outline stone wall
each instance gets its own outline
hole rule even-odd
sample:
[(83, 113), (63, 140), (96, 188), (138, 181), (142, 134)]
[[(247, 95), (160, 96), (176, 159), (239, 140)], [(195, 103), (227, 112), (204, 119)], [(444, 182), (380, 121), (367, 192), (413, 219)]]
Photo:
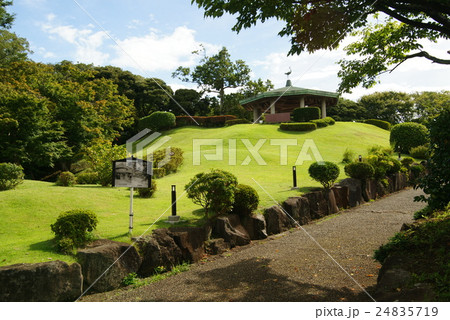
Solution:
[[(385, 186), (376, 181), (370, 180), (365, 183), (355, 179), (345, 179), (333, 187), (329, 192), (315, 191), (296, 197), (290, 197), (280, 205), (264, 209), (264, 215), (257, 214), (242, 221), (237, 214), (220, 217), (212, 224), (204, 227), (157, 229), (150, 235), (133, 239), (134, 245), (107, 240), (99, 240), (78, 251), (77, 257), (79, 262), (71, 265), (60, 261), (32, 264), (23, 264), (0, 267), (0, 301), (74, 301), (89, 287), (89, 292), (100, 292), (112, 290), (120, 287), (125, 276), (131, 273), (136, 273), (142, 277), (152, 276), (156, 268), (163, 267), (166, 271), (183, 262), (195, 263), (202, 259), (205, 254), (218, 254), (235, 246), (247, 245), (253, 240), (265, 239), (269, 235), (281, 233), (299, 225), (303, 225), (344, 209), (356, 206), (385, 195), (390, 192), (398, 191), (408, 186), (407, 175), (399, 173), (388, 178), (389, 185)], [(211, 233), (216, 240), (209, 240)]]

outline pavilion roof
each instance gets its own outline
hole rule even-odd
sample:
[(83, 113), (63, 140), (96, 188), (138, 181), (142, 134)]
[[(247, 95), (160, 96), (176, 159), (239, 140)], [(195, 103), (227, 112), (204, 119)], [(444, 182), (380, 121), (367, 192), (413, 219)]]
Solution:
[(311, 96), (331, 98), (338, 98), (339, 94), (335, 92), (324, 91), (291, 86), (286, 86), (281, 88), (273, 90), (258, 94), (252, 97), (247, 98), (240, 101), (240, 104), (243, 105), (267, 98), (275, 98), (283, 96), (283, 97), (294, 96)]

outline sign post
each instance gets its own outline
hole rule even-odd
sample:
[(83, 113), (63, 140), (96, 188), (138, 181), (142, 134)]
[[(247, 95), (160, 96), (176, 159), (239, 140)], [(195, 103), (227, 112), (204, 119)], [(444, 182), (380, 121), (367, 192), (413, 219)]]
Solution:
[(130, 188), (130, 197), (129, 220), (129, 235), (132, 236), (133, 226), (133, 219), (134, 215), (133, 208), (133, 204), (134, 188), (151, 188), (152, 166), (152, 162), (146, 161), (132, 157), (129, 158), (113, 161), (113, 170), (112, 187), (126, 187)]

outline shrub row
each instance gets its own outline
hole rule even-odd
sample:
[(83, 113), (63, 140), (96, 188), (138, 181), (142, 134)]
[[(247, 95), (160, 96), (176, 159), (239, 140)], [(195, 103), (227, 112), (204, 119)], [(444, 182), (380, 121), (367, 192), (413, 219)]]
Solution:
[(364, 123), (373, 125), (389, 131), (390, 129), (391, 131), (391, 125), (389, 122), (381, 120), (375, 119), (368, 119), (364, 121)]
[(309, 131), (316, 130), (317, 128), (317, 124), (310, 122), (301, 122), (299, 123), (282, 123), (280, 124), (280, 128), (281, 130), (290, 131)]
[(227, 120), (236, 120), (237, 117), (233, 115), (222, 115), (218, 116), (195, 116), (191, 117), (187, 116), (176, 116), (176, 126), (178, 127), (192, 125), (199, 125), (203, 127), (221, 127), (225, 126)]
[[(177, 172), (179, 167), (180, 167), (184, 160), (183, 153), (182, 149), (176, 147), (172, 147), (169, 149), (162, 149), (158, 150), (153, 153), (153, 176), (156, 178), (160, 178), (168, 174)], [(146, 157), (148, 156), (144, 156), (144, 160), (151, 160)], [(163, 164), (162, 161), (168, 161)]]
[(228, 120), (225, 122), (225, 126), (230, 126), (238, 124), (247, 124), (252, 123), (246, 119), (235, 119), (233, 120)]
[(313, 120), (322, 118), (321, 117), (321, 112), (319, 108), (317, 107), (307, 107), (303, 108), (295, 108), (292, 114), (294, 122), (307, 122)]

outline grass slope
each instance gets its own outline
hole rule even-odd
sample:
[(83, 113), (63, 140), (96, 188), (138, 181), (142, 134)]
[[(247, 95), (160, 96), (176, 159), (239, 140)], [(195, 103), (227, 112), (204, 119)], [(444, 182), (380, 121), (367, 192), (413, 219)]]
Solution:
[[(254, 187), (260, 195), (260, 209), (274, 204), (273, 199), (280, 201), (320, 185), (308, 177), (307, 170), (312, 161), (305, 161), (301, 166), (297, 164), (297, 178), (300, 191), (292, 189), (292, 167), (296, 162), (305, 139), (312, 139), (324, 160), (339, 163), (341, 170), (340, 178), (345, 178), (341, 161), (343, 152), (348, 148), (359, 154), (365, 155), (369, 146), (377, 145), (388, 146), (389, 132), (368, 124), (339, 122), (332, 126), (305, 133), (282, 132), (278, 130), (278, 125), (236, 125), (231, 127), (210, 129), (194, 127), (178, 128), (164, 133), (172, 139), (163, 146), (181, 147), (184, 151), (185, 161), (178, 173), (156, 180), (158, 189), (152, 199), (134, 198), (134, 235), (140, 235), (147, 230), (169, 226), (164, 222), (170, 214), (170, 189), (173, 184), (177, 186), (179, 200), (177, 204), (178, 213), (187, 224), (195, 224), (201, 217), (201, 210), (183, 195), (184, 187), (196, 173), (218, 168), (230, 171), (238, 177), (239, 183), (247, 184)], [(93, 210), (99, 215), (98, 235), (103, 238), (130, 242), (128, 235), (129, 190), (122, 188), (104, 188), (97, 186), (58, 187), (50, 183), (31, 181), (26, 181), (15, 190), (0, 192), (0, 266), (24, 262), (38, 262), (58, 259), (69, 262), (74, 261), (72, 257), (59, 255), (54, 252), (50, 227), (60, 212), (77, 208), (85, 208)], [(201, 165), (193, 165), (193, 139), (223, 139), (223, 160), (207, 161), (204, 154), (215, 154), (215, 149), (209, 145), (201, 147)], [(262, 139), (259, 153), (266, 164), (259, 166), (241, 139), (247, 139), (253, 146)], [(282, 165), (280, 159), (280, 148), (278, 139), (291, 139), (289, 144), (297, 144), (288, 147), (286, 164)], [(232, 152), (230, 165), (229, 141), (236, 142), (236, 160), (234, 165)]]

